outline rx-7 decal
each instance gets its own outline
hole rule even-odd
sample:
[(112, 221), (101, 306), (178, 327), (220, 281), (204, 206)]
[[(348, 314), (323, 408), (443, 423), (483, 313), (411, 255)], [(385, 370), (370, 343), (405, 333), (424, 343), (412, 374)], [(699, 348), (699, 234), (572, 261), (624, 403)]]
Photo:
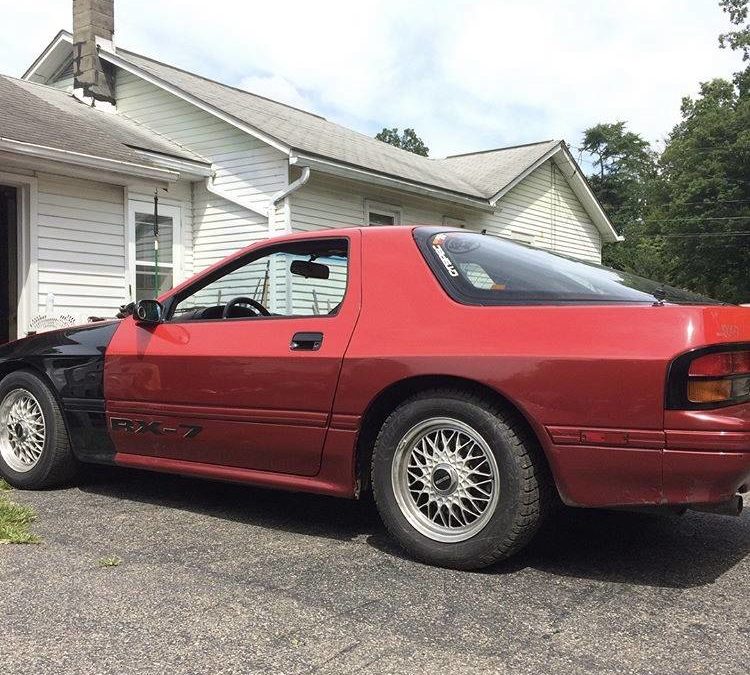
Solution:
[(181, 424), (174, 427), (167, 427), (158, 421), (153, 421), (137, 420), (122, 418), (110, 418), (110, 424), (112, 431), (123, 431), (127, 433), (140, 434), (144, 434), (148, 432), (158, 435), (173, 434), (180, 434), (184, 438), (194, 438), (202, 431), (203, 427), (194, 425), (187, 425)]

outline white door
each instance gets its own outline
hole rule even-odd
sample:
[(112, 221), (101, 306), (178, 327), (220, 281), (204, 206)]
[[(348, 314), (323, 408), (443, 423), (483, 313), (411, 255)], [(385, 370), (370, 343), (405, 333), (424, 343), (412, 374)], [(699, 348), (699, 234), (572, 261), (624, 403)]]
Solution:
[(129, 205), (129, 263), (128, 294), (130, 300), (155, 298), (182, 281), (181, 266), (181, 211), (180, 207), (159, 204), (157, 226), (155, 227), (153, 202), (130, 200)]

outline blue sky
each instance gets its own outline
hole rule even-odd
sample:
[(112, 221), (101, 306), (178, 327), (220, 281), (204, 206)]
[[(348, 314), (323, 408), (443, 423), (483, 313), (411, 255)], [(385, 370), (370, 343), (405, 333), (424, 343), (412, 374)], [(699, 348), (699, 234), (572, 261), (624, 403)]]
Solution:
[[(663, 139), (679, 117), (680, 97), (695, 93), (699, 81), (719, 76), (727, 77), (741, 66), (739, 55), (718, 49), (717, 36), (729, 26), (715, 0), (456, 0), (376, 0), (254, 3), (246, 0), (116, 0), (116, 44), (248, 90), (322, 114), (329, 119), (372, 135), (385, 126), (414, 127), (437, 156), (560, 137), (577, 147), (583, 129), (598, 122), (623, 120), (651, 141)], [(0, 48), (0, 72), (19, 76), (59, 28), (70, 28), (70, 0), (35, 0), (3, 7), (4, 40)]]

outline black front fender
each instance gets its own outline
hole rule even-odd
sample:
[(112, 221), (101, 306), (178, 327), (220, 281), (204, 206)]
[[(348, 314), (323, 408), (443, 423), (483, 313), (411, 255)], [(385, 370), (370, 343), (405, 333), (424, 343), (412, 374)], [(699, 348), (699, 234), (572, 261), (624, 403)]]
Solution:
[(111, 462), (115, 452), (106, 425), (104, 389), (104, 363), (106, 350), (120, 322), (113, 321), (86, 325), (38, 334), (0, 347), (0, 378), (17, 369), (27, 369), (36, 372), (51, 386), (61, 406), (74, 453), (81, 461)]

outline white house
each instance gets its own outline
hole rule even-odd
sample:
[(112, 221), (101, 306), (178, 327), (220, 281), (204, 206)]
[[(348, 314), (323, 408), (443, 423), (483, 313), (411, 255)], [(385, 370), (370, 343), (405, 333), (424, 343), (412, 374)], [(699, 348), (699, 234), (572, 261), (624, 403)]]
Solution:
[[(0, 250), (9, 263), (0, 267), (0, 341), (26, 333), (33, 318), (51, 311), (85, 321), (89, 316), (111, 317), (127, 301), (154, 295), (156, 279), (161, 291), (245, 245), (284, 232), (367, 225), (444, 224), (481, 230), (598, 263), (602, 245), (618, 238), (564, 142), (548, 141), (436, 159), (411, 154), (307, 112), (228, 86), (114, 46), (113, 0), (74, 0), (73, 34), (61, 30), (20, 79), (0, 75)], [(159, 222), (159, 255), (154, 254), (154, 208)]]

